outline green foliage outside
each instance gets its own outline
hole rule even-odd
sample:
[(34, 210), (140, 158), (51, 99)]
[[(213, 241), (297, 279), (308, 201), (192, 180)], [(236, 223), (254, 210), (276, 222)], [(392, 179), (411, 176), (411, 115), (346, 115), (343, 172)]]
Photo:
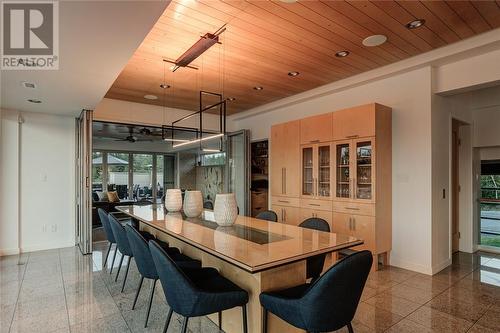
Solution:
[[(482, 175), (480, 179), (481, 183), (481, 197), (484, 199), (500, 199), (500, 175)], [(500, 210), (500, 205), (486, 204), (481, 204), (481, 210), (488, 211), (495, 211)]]
[(493, 235), (481, 234), (481, 238), (480, 243), (482, 245), (498, 247), (500, 247), (500, 236), (496, 235)]

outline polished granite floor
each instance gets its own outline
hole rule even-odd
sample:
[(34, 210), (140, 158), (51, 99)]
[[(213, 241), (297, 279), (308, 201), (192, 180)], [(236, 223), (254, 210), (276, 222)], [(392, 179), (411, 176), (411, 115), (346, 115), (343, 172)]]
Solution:
[[(156, 291), (148, 329), (143, 328), (148, 290), (144, 285), (136, 309), (132, 311), (131, 306), (139, 277), (135, 264), (131, 264), (131, 269), (124, 293), (120, 293), (122, 272), (118, 282), (114, 282), (115, 268), (112, 278), (108, 272), (110, 265), (103, 271), (102, 267), (104, 244), (100, 244), (91, 256), (83, 256), (74, 248), (35, 252), (18, 256), (0, 257), (0, 333), (11, 332), (56, 332), (161, 332), (168, 309), (160, 285)], [(469, 254), (459, 253), (453, 256), (453, 265), (432, 277), (397, 268), (390, 267), (371, 274), (353, 323), (356, 333), (371, 332), (500, 332), (500, 256), (483, 253)], [(188, 327), (191, 332), (219, 332), (218, 327), (205, 317), (191, 320)], [(180, 318), (175, 316), (169, 332), (180, 332)]]

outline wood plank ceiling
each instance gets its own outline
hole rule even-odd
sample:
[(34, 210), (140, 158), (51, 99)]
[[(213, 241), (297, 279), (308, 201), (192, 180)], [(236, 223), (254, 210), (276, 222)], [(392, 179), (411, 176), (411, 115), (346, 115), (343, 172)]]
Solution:
[[(228, 114), (239, 112), (410, 57), (500, 27), (500, 1), (301, 1), (294, 2), (278, 1), (263, 1), (173, 0), (107, 93), (106, 97), (110, 98), (192, 110), (199, 110), (199, 89), (223, 93), (226, 98), (232, 97), (236, 99), (228, 104)], [(175, 60), (205, 33), (214, 32), (226, 23), (228, 28), (221, 36), (221, 44), (215, 45), (192, 63), (198, 70), (182, 68), (173, 73), (169, 69), (171, 65), (161, 59)], [(375, 34), (385, 34), (389, 40), (379, 47), (366, 47), (362, 45), (362, 39)], [(425, 19), (425, 26), (410, 30), (404, 26), (414, 19)], [(336, 57), (335, 52), (349, 50), (349, 56), (342, 58)], [(157, 100), (146, 100), (143, 95), (157, 95)], [(164, 81), (171, 86), (168, 90), (159, 87)], [(295, 70), (301, 74), (293, 78), (287, 75)], [(259, 85), (263, 90), (254, 90)]]

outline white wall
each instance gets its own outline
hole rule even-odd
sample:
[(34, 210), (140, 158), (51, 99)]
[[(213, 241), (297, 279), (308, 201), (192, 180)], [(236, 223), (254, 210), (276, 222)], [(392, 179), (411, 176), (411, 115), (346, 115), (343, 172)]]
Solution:
[(425, 67), (353, 87), (349, 89), (336, 91), (311, 99), (304, 98), (304, 102), (288, 103), (282, 107), (276, 107), (271, 111), (233, 120), (232, 124), (233, 128), (247, 128), (251, 130), (252, 140), (269, 138), (271, 125), (316, 114), (320, 114), (367, 103), (376, 102), (393, 108), (393, 248), (390, 264), (418, 271), (430, 273), (432, 268), (431, 255), (431, 90), (431, 67)]
[[(36, 250), (71, 246), (75, 244), (75, 222), (74, 209), (75, 205), (74, 156), (74, 119), (70, 117), (33, 113), (25, 113), (3, 110), (1, 117), (2, 122), (1, 143), (1, 171), (0, 198), (1, 202), (0, 245), (0, 255), (15, 253), (19, 251), (27, 252)], [(18, 237), (17, 226), (19, 222), (21, 227), (21, 244), (17, 242)], [(21, 125), (17, 124), (19, 114), (24, 121)]]

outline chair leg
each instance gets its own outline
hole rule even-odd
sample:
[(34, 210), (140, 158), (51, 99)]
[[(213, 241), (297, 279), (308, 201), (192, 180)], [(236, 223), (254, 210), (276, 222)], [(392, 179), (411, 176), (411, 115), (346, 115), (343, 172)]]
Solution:
[(248, 332), (247, 321), (247, 310), (246, 305), (244, 305), (242, 306), (242, 310), (243, 328), (243, 332), (246, 333)]
[(348, 332), (350, 333), (354, 333), (354, 331), (351, 323), (349, 323), (347, 324)]
[(186, 317), (184, 319), (182, 328), (181, 333), (186, 333), (187, 329), (188, 319), (190, 318)]
[(117, 273), (115, 278), (115, 282), (117, 281), (121, 268), (125, 255), (122, 255), (120, 261)]
[(166, 333), (168, 329), (169, 324), (172, 316), (173, 311), (172, 308), (170, 308), (168, 313), (167, 317), (163, 331), (163, 333)]
[(144, 278), (142, 275), (139, 283), (139, 284), (134, 300), (132, 308), (133, 311), (135, 308), (136, 303), (141, 289)]
[(121, 293), (123, 293), (124, 289), (128, 274), (130, 265), (132, 258), (133, 257), (128, 257), (127, 265), (124, 279), (122, 284)]
[(219, 330), (222, 330), (222, 311), (219, 311), (218, 314), (218, 324)]
[(264, 308), (263, 311), (262, 326), (263, 324), (262, 331), (263, 333), (267, 333), (267, 327), (268, 313), (267, 309)]
[(118, 251), (119, 250), (115, 247), (114, 255), (113, 256), (112, 265), (110, 270), (110, 274), (112, 274), (113, 269), (116, 257), (116, 255)]
[(106, 253), (105, 260), (103, 264), (103, 268), (105, 268), (107, 263), (107, 262), (110, 252), (112, 245), (112, 244), (110, 241), (108, 248), (108, 249)]
[(147, 326), (149, 317), (153, 299), (156, 282), (158, 280), (152, 280), (150, 295), (149, 299), (148, 308), (147, 310), (145, 323), (144, 328), (148, 327)]

